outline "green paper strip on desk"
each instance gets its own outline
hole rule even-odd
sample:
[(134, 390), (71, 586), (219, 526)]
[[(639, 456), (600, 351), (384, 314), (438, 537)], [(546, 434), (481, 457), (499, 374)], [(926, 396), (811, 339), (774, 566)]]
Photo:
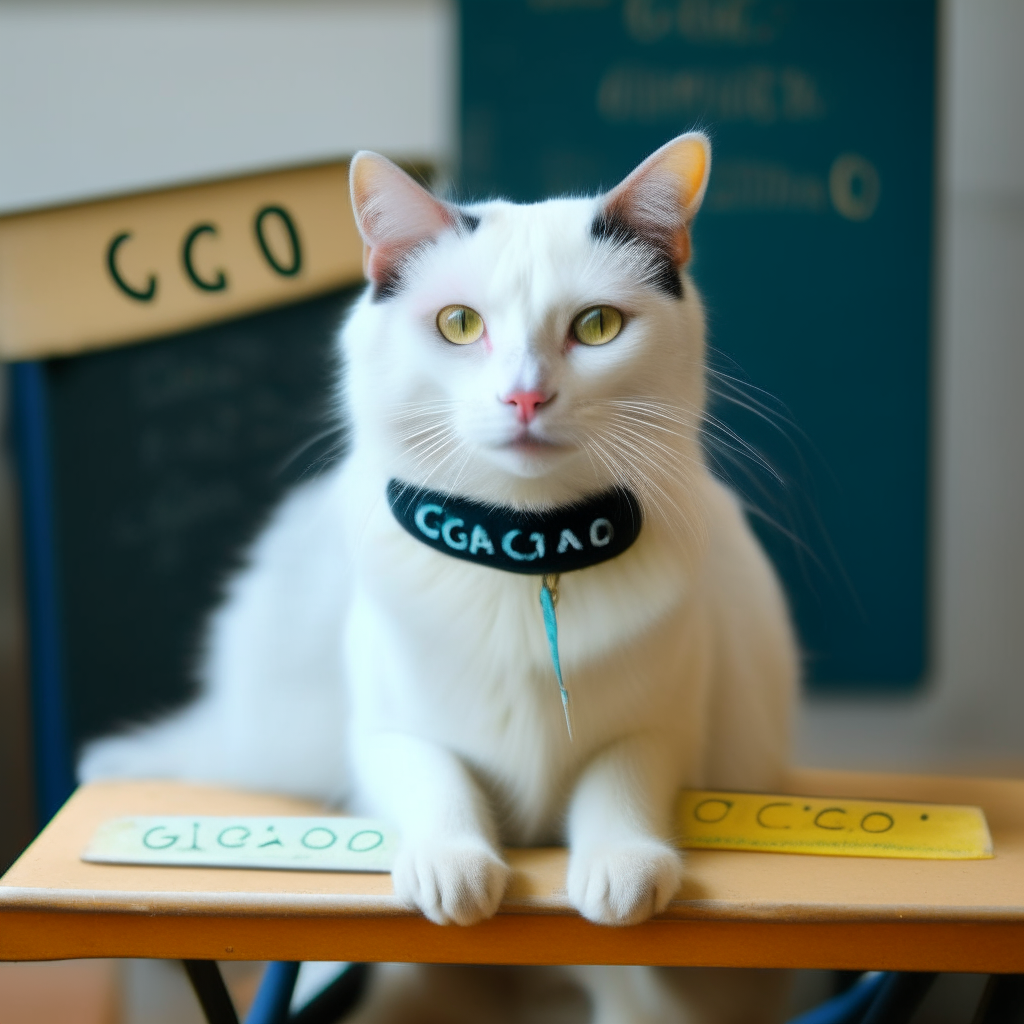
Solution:
[(81, 859), (101, 863), (177, 866), (332, 871), (390, 872), (396, 846), (396, 831), (379, 821), (339, 816), (297, 817), (148, 816), (119, 818), (102, 823)]
[[(869, 857), (929, 859), (980, 859), (993, 857), (991, 838), (983, 812), (976, 807), (687, 790), (681, 794), (677, 810), (679, 845), (686, 848)], [(290, 817), (149, 816), (116, 818), (101, 825), (81, 859), (95, 863), (291, 870), (389, 872), (397, 844), (397, 830), (379, 821), (338, 816)]]

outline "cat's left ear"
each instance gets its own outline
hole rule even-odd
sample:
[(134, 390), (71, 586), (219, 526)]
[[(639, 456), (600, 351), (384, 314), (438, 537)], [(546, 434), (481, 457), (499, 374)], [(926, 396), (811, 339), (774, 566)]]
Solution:
[(686, 263), (690, 254), (689, 227), (704, 198), (711, 166), (711, 152), (709, 138), (701, 132), (691, 132), (679, 136), (658, 149), (602, 199), (603, 218), (610, 224), (623, 223), (667, 252), (677, 268)]
[(394, 280), (406, 255), (419, 244), (431, 240), (458, 223), (456, 211), (433, 196), (400, 168), (384, 157), (368, 151), (361, 151), (353, 158), (350, 168), (350, 185), (352, 204), (357, 226), (364, 241), (364, 272), (373, 283), (381, 287)]

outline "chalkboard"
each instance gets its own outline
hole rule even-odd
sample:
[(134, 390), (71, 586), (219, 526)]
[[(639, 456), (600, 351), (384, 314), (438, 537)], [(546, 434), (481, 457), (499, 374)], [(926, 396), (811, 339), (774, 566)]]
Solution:
[(45, 820), (72, 788), (70, 753), (85, 740), (182, 703), (192, 693), (203, 624), (232, 568), (282, 493), (296, 481), (325, 469), (343, 450), (344, 438), (332, 419), (335, 332), (354, 291), (350, 289), (154, 341), (63, 358), (13, 364), (11, 377), (26, 532), (34, 685), (37, 689), (37, 746), (47, 754), (39, 763), (40, 809)]
[(929, 336), (935, 51), (934, 0), (466, 0), (461, 4), (462, 191), (473, 196), (503, 195), (521, 201), (609, 187), (666, 140), (697, 125), (712, 135), (714, 159), (708, 197), (696, 223), (692, 272), (706, 299), (712, 355), (713, 415), (706, 443), (714, 465), (747, 498), (758, 530), (781, 572), (798, 621), (812, 689), (909, 691), (921, 683), (926, 666), (929, 421)]

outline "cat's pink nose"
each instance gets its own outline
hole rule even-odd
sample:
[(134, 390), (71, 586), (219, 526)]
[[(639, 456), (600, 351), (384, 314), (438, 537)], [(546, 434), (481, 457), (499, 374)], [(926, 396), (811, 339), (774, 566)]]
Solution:
[(547, 395), (537, 390), (530, 391), (515, 391), (508, 394), (503, 400), (507, 404), (515, 405), (518, 419), (520, 423), (527, 424), (535, 417), (538, 406), (550, 400), (554, 396)]

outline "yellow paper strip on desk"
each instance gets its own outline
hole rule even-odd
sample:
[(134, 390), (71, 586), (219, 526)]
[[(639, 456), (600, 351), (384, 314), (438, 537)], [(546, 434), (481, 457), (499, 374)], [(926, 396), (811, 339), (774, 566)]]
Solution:
[(859, 857), (877, 857), (922, 859), (981, 859), (993, 857), (992, 841), (983, 811), (979, 807), (727, 792), (685, 790), (676, 809), (681, 846), (691, 849), (717, 849)]

